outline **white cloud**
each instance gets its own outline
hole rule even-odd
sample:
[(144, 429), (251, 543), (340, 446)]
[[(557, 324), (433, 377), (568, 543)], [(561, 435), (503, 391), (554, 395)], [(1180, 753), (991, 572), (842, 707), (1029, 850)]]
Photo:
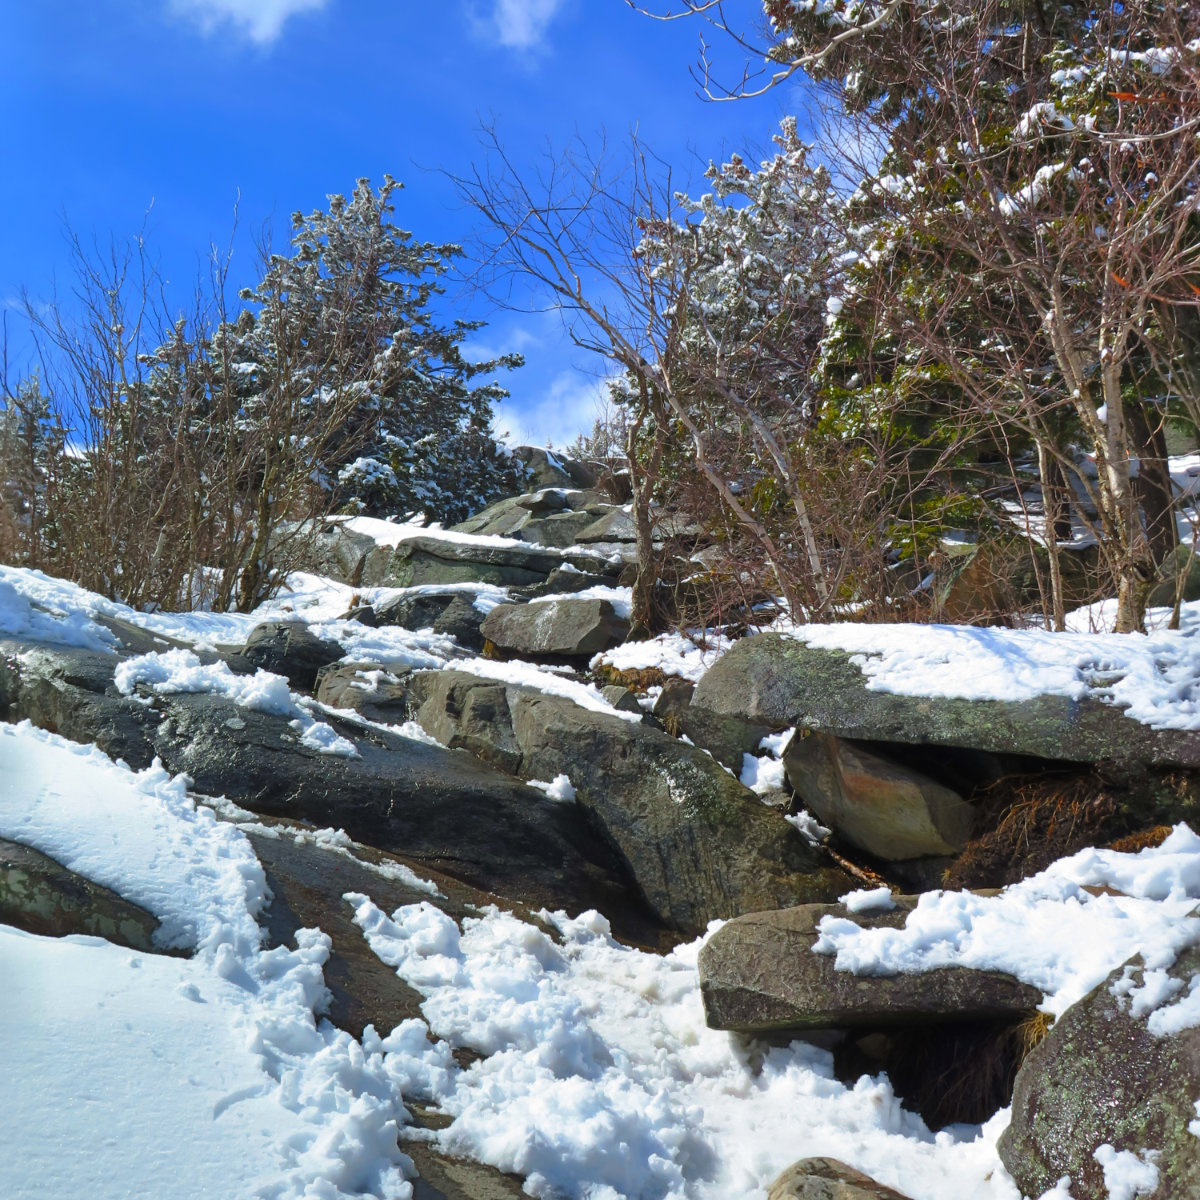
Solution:
[(474, 21), (477, 32), (495, 38), (502, 45), (514, 49), (529, 50), (541, 45), (548, 26), (564, 5), (565, 0), (489, 0), (490, 11), (485, 17), (475, 16)]
[(229, 25), (254, 42), (264, 45), (274, 41), (280, 34), (286, 21), (295, 14), (322, 9), (329, 0), (169, 0), (171, 10), (196, 22), (204, 32), (208, 33), (222, 26)]
[(548, 390), (541, 399), (533, 401), (510, 398), (495, 405), (494, 428), (507, 444), (564, 447), (572, 442), (580, 433), (590, 433), (608, 398), (607, 380), (573, 372), (564, 372), (553, 379)]

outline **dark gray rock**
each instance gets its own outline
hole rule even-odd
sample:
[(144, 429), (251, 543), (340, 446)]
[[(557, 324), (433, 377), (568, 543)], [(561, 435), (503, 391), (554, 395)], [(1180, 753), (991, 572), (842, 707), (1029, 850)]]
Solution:
[(379, 623), (373, 606), (367, 605), (357, 605), (349, 610), (342, 619), (349, 621), (355, 621), (369, 628), (377, 628)]
[(75, 934), (95, 936), (138, 951), (153, 952), (158, 949), (153, 938), (160, 924), (153, 915), (108, 889), (68, 869), (49, 857), (25, 845), (0, 838), (0, 922), (34, 934), (57, 937)]
[(475, 605), (472, 598), (460, 594), (454, 597), (434, 623), (433, 628), (435, 633), (452, 637), (462, 647), (473, 650), (481, 650), (485, 642), (481, 629), (485, 616)]
[(613, 581), (611, 576), (601, 575), (564, 568), (559, 568), (552, 572), (543, 583), (529, 586), (515, 587), (510, 590), (512, 597), (519, 600), (534, 600), (552, 596), (569, 595), (595, 587), (612, 585)]
[(657, 937), (618, 857), (598, 838), (580, 808), (554, 802), (471, 756), (374, 728), (362, 729), (333, 718), (339, 733), (355, 742), (358, 758), (323, 755), (302, 745), (286, 717), (248, 710), (214, 694), (120, 697), (111, 684), (118, 656), (0, 641), (0, 706), (4, 720), (26, 719), (78, 742), (98, 744), (104, 752), (140, 770), (158, 757), (170, 772), (189, 774), (200, 794), (226, 796), (251, 811), (343, 828), (355, 839), (394, 852), (474, 886), (539, 908), (600, 909), (639, 938)]
[(609, 600), (568, 597), (559, 600), (539, 601), (521, 605), (503, 604), (493, 608), (481, 625), (481, 634), (500, 650), (522, 657), (551, 657), (555, 658), (588, 657), (621, 643), (629, 633), (629, 621), (618, 616)]
[(668, 677), (655, 704), (653, 712), (667, 730), (678, 736), (686, 736), (694, 744), (708, 751), (722, 764), (740, 775), (745, 754), (757, 754), (763, 737), (773, 732), (772, 727), (747, 721), (738, 717), (718, 714), (692, 704), (695, 686), (691, 681)]
[(829, 899), (854, 886), (842, 872), (830, 868), (778, 813), (766, 806), (706, 754), (646, 725), (590, 710), (536, 690), (449, 670), (413, 673), (408, 682), (418, 722), (441, 743), (468, 748), (527, 779), (549, 780), (566, 773), (577, 791), (576, 809), (587, 813), (605, 831), (657, 918), (683, 932), (703, 931), (710, 919), (810, 900)]
[(902, 1194), (873, 1180), (864, 1174), (835, 1159), (822, 1157), (805, 1159), (795, 1164), (778, 1177), (772, 1185), (767, 1200), (908, 1200)]
[(635, 694), (627, 688), (617, 685), (611, 685), (601, 688), (601, 695), (618, 711), (642, 714), (643, 710)]
[(414, 631), (428, 629), (454, 637), (465, 649), (482, 649), (483, 639), (478, 630), (486, 615), (473, 606), (476, 593), (457, 590), (419, 592), (414, 595), (403, 595), (381, 604), (377, 610), (377, 623), (384, 626), (397, 626)]
[(1004, 974), (958, 967), (891, 976), (861, 976), (835, 969), (835, 956), (813, 953), (819, 921), (826, 915), (849, 917), (864, 928), (901, 928), (917, 897), (895, 897), (897, 908), (889, 912), (852, 914), (841, 904), (810, 904), (780, 911), (748, 914), (726, 924), (702, 948), (699, 960), (700, 984), (707, 1022), (713, 1028), (752, 1033), (788, 1030), (867, 1028), (1021, 1017), (1043, 1000), (1039, 991)]
[[(1031, 1051), (1017, 1075), (1010, 1126), (1001, 1136), (998, 1149), (1003, 1163), (1024, 1194), (1039, 1195), (1064, 1175), (1071, 1175), (1071, 1195), (1079, 1200), (1105, 1200), (1108, 1194), (1094, 1152), (1101, 1144), (1140, 1154), (1144, 1150), (1158, 1151), (1159, 1186), (1152, 1194), (1153, 1200), (1200, 1196), (1200, 1141), (1188, 1127), (1196, 1118), (1195, 1102), (1200, 1095), (1200, 1029), (1192, 1028), (1172, 1036), (1154, 1037), (1144, 1017), (1133, 1017), (1126, 998), (1112, 995), (1113, 986), (1128, 976), (1135, 987), (1143, 982), (1143, 965), (1137, 960), (1118, 970), (1060, 1017), (1043, 1041)], [(1185, 951), (1168, 973), (1187, 987), (1200, 973), (1200, 948)]]
[(799, 725), (848, 738), (920, 745), (942, 745), (1076, 762), (1114, 763), (1119, 765), (1200, 766), (1200, 735), (1193, 731), (1156, 730), (1123, 716), (1122, 710), (1091, 697), (1079, 701), (1048, 695), (1025, 701), (979, 701), (907, 696), (867, 689), (864, 675), (845, 652), (812, 648), (788, 636), (766, 633), (743, 639), (718, 660), (698, 684), (692, 705), (723, 716), (764, 723), (778, 729)]
[(902, 861), (916, 858), (959, 854), (965, 846), (972, 830), (973, 808), (956, 793), (915, 770), (881, 756), (852, 741), (825, 734), (802, 731), (792, 738), (784, 754), (786, 774), (798, 797), (815, 816), (851, 844), (885, 861)]
[(266, 670), (285, 677), (294, 690), (309, 692), (314, 688), (319, 669), (341, 659), (345, 655), (339, 644), (319, 638), (313, 634), (304, 622), (269, 622), (256, 627), (249, 636), (240, 656), (254, 668)]

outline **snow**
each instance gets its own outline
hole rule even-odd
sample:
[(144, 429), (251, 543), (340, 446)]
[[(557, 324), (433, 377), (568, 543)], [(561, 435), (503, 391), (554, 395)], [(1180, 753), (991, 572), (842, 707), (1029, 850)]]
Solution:
[(744, 753), (740, 782), (761, 796), (783, 789), (785, 781), (785, 769), (781, 758), (795, 732), (795, 726), (776, 734), (768, 735), (761, 739), (758, 747), (768, 752), (763, 757)]
[(364, 517), (344, 518), (345, 529), (371, 538), (377, 545), (394, 549), (405, 542), (419, 538), (430, 538), (467, 547), (494, 548), (511, 548), (527, 553), (533, 548), (540, 553), (587, 555), (601, 563), (607, 561), (590, 546), (576, 546), (561, 550), (551, 547), (535, 546), (522, 540), (498, 535), (470, 534), (443, 529), (438, 523), (426, 525), (420, 519), (402, 523)]
[(890, 888), (883, 886), (873, 889), (862, 889), (848, 893), (840, 897), (840, 902), (851, 912), (855, 913), (893, 911), (896, 907)]
[[(1141, 954), (1149, 971), (1160, 971), (1171, 965), (1182, 950), (1200, 941), (1200, 918), (1195, 913), (1200, 896), (1200, 837), (1180, 824), (1161, 845), (1133, 854), (1087, 848), (994, 896), (938, 891), (923, 893), (902, 928), (863, 929), (850, 919), (829, 915), (822, 919), (814, 952), (835, 955), (835, 968), (859, 974), (893, 975), (955, 965), (1006, 972), (1044, 992), (1043, 1010), (1057, 1017), (1135, 954)], [(1188, 1015), (1200, 1020), (1200, 1005), (1189, 1005)]]
[(547, 694), (567, 699), (591, 711), (613, 716), (634, 723), (640, 723), (642, 713), (618, 710), (608, 703), (596, 687), (558, 676), (548, 670), (517, 660), (502, 662), (481, 658), (471, 658), (453, 662), (453, 669), (504, 682), (536, 688)]
[[(813, 1154), (837, 1156), (918, 1200), (1019, 1200), (996, 1157), (995, 1141), (1008, 1119), (1004, 1112), (978, 1132), (932, 1134), (899, 1104), (885, 1078), (863, 1077), (850, 1087), (834, 1080), (830, 1053), (802, 1041), (774, 1048), (706, 1028), (697, 985), (696, 960), (703, 938), (662, 957), (619, 945), (599, 915), (546, 914), (562, 941), (495, 909), (459, 927), (430, 904), (405, 906), (389, 917), (362, 895), (349, 895), (359, 924), (376, 954), (425, 997), (422, 1013), (437, 1042), (427, 1041), (424, 1022), (410, 1021), (388, 1038), (387, 1069), (413, 1099), (435, 1101), (454, 1121), (436, 1139), (446, 1149), (528, 1176), (527, 1192), (541, 1198), (711, 1200), (764, 1195), (773, 1177), (797, 1159)], [(449, 1054), (459, 1046), (490, 1056), (463, 1070)]]
[(577, 797), (576, 790), (572, 784), (568, 775), (559, 773), (552, 781), (527, 780), (527, 785), (541, 791), (551, 799), (566, 803), (574, 802)]
[(265, 898), (264, 876), (243, 834), (189, 801), (183, 780), (170, 780), (158, 766), (135, 775), (94, 750), (24, 726), (0, 726), (0, 768), (6, 783), (0, 807), (0, 834), (36, 847), (84, 875), (142, 904), (162, 921), (162, 944), (197, 949), (193, 959), (134, 954), (91, 937), (41, 938), (0, 926), (0, 970), (6, 982), (5, 1047), (0, 1057), (0, 1095), (5, 1096), (8, 1151), (0, 1158), (0, 1196), (86, 1196), (99, 1200), (145, 1195), (161, 1200), (207, 1200), (259, 1196), (282, 1200), (340, 1200), (366, 1192), (393, 1200), (408, 1200), (410, 1164), (397, 1147), (397, 1129), (408, 1117), (385, 1072), (382, 1052), (367, 1053), (357, 1041), (313, 1015), (327, 998), (322, 976), (329, 940), (317, 930), (299, 930), (295, 948), (263, 949), (255, 917)]
[(624, 587), (612, 587), (600, 585), (572, 593), (559, 593), (538, 598), (536, 603), (543, 604), (575, 599), (591, 599), (609, 601), (617, 616), (627, 620), (632, 617), (632, 588)]
[(869, 690), (914, 696), (1018, 702), (1049, 694), (1077, 700), (1091, 697), (1120, 708), (1131, 719), (1157, 729), (1200, 730), (1200, 604), (1184, 605), (1180, 631), (1159, 630), (1143, 636), (941, 625), (865, 624), (808, 625), (791, 629), (789, 634), (813, 648), (847, 651), (863, 673)]
[(703, 639), (695, 632), (691, 638), (679, 633), (666, 634), (644, 641), (626, 643), (597, 655), (591, 662), (592, 669), (602, 665), (621, 671), (658, 670), (666, 675), (697, 682), (733, 642), (709, 631)]
[(300, 743), (320, 753), (344, 757), (358, 757), (358, 752), (353, 743), (337, 734), (331, 726), (317, 720), (290, 690), (287, 679), (259, 668), (254, 675), (235, 675), (224, 661), (206, 665), (191, 650), (173, 649), (165, 652), (153, 652), (123, 661), (115, 670), (114, 681), (121, 694), (132, 695), (139, 684), (147, 685), (155, 694), (204, 693), (221, 695), (249, 710), (291, 717), (290, 725), (300, 736)]
[(819, 845), (832, 835), (833, 830), (821, 825), (807, 810), (794, 814), (785, 814), (785, 818), (806, 840), (815, 845)]
[(1095, 1150), (1094, 1157), (1103, 1169), (1105, 1186), (1110, 1200), (1134, 1200), (1139, 1196), (1149, 1196), (1158, 1188), (1159, 1174), (1154, 1162), (1158, 1152), (1144, 1151), (1139, 1155), (1127, 1150), (1118, 1152), (1110, 1144), (1103, 1144)]

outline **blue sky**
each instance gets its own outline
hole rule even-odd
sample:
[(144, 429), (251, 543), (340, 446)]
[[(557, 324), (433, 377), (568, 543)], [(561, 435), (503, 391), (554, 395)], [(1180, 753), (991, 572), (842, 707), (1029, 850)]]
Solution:
[[(475, 224), (440, 170), (461, 174), (479, 157), (480, 122), (492, 120), (519, 166), (575, 136), (624, 138), (631, 128), (683, 177), (699, 178), (707, 159), (764, 146), (784, 109), (803, 98), (795, 89), (736, 104), (709, 104), (698, 98), (688, 70), (696, 58), (698, 28), (693, 22), (657, 23), (632, 12), (622, 0), (0, 0), (0, 158), (6, 176), (0, 198), (0, 297), (9, 308), (23, 287), (37, 300), (68, 284), (63, 220), (85, 237), (132, 234), (145, 223), (151, 249), (184, 301), (206, 246), (227, 241), (240, 194), (235, 283), (250, 282), (249, 233), (269, 221), (283, 233), (290, 212), (321, 207), (328, 192), (351, 190), (355, 178), (390, 173), (407, 184), (397, 203), (397, 224), (433, 241), (469, 241)], [(460, 315), (490, 320), (480, 338), (489, 348), (521, 350), (529, 365), (507, 378), (514, 397), (500, 415), (500, 425), (523, 439), (561, 442), (591, 423), (599, 366), (569, 345), (556, 316), (492, 312), (477, 298)], [(757, 0), (733, 0), (728, 10), (755, 19)]]

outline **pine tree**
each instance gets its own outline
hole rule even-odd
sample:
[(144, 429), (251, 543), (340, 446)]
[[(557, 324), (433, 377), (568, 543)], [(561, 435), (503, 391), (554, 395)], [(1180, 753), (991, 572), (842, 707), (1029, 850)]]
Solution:
[(361, 179), (350, 197), (331, 195), (328, 210), (292, 216), (291, 253), (271, 256), (261, 282), (241, 295), (254, 306), (254, 323), (231, 334), (228, 349), (244, 379), (262, 394), (288, 390), (328, 405), (352, 396), (351, 410), (322, 455), (323, 481), (344, 508), (377, 516), (421, 512), (437, 520), (460, 521), (510, 488), (520, 467), (491, 438), (492, 404), (508, 395), (498, 383), (476, 381), (522, 363), (517, 354), (475, 363), (463, 357), (463, 342), (480, 327), (480, 322), (440, 322), (434, 309), (443, 278), (462, 248), (417, 241), (390, 220), (399, 183), (388, 177), (377, 191)]

